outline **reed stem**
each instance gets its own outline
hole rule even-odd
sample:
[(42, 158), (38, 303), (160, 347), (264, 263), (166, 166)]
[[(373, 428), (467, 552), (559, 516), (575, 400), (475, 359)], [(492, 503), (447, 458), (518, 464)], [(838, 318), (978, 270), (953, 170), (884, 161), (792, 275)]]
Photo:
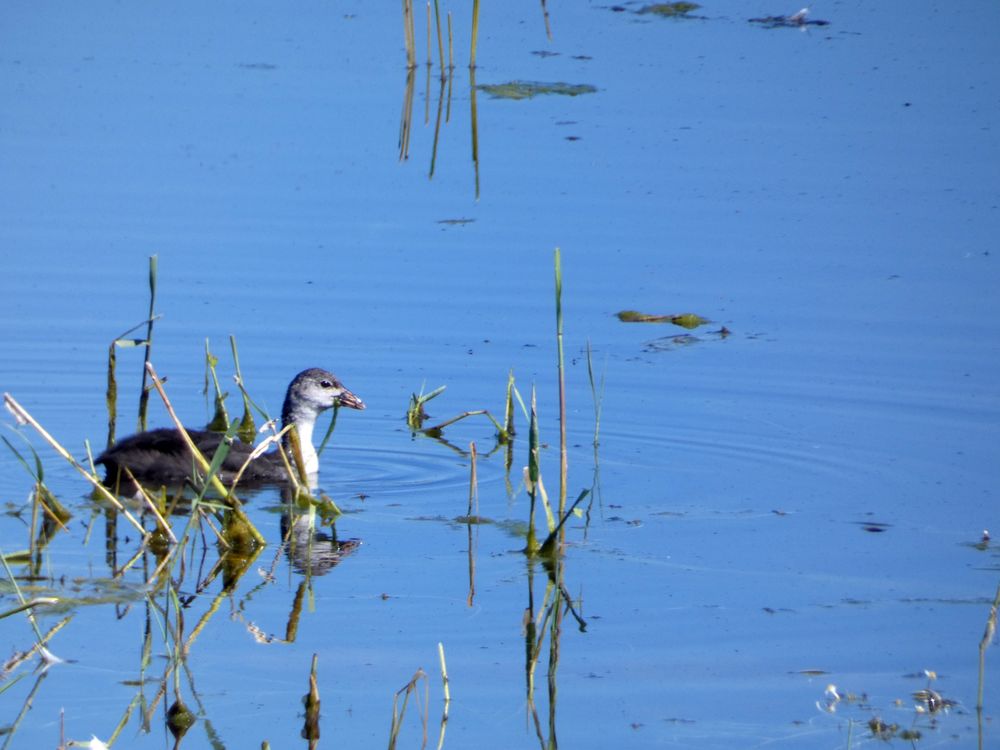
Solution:
[(473, 0), (472, 23), (471, 39), (470, 58), (469, 69), (476, 69), (476, 56), (478, 36), (479, 18), (479, 0)]
[(998, 615), (998, 609), (1000, 609), (1000, 587), (999, 585), (996, 594), (991, 606), (984, 632), (979, 648), (979, 668), (976, 712), (981, 714), (984, 704), (985, 656), (986, 650), (992, 642), (996, 630)]
[(443, 644), (439, 641), (438, 646), (439, 658), (442, 676), (444, 700), (443, 703), (443, 711), (441, 720), (439, 738), (437, 750), (442, 750), (445, 737), (445, 732), (448, 719), (450, 704), (450, 685), (445, 658), (445, 653)]
[(5, 392), (4, 397), (5, 405), (16, 417), (20, 421), (31, 425), (42, 438), (94, 486), (104, 499), (111, 503), (119, 512), (123, 514), (144, 539), (148, 533), (143, 527), (110, 491), (97, 479), (96, 475), (89, 472), (62, 446), (9, 394)]
[(565, 513), (568, 465), (566, 427), (566, 409), (564, 363), (562, 300), (561, 252), (557, 246), (555, 250), (555, 285), (556, 307), (556, 332), (558, 359), (559, 422), (560, 432), (560, 481), (558, 514), (561, 518)]
[(439, 0), (434, 0), (434, 10), (437, 42), (439, 55), (439, 62), (442, 82), (445, 78), (445, 63), (441, 20), (439, 4)]
[(150, 363), (153, 327), (155, 319), (155, 303), (158, 268), (158, 256), (154, 254), (149, 257), (149, 276), (150, 300), (146, 335), (142, 385), (140, 394), (138, 419), (139, 431), (145, 431), (147, 427), (147, 410), (149, 395), (147, 384), (147, 374), (146, 365)]
[(414, 18), (412, 0), (403, 0), (404, 34), (404, 39), (406, 48), (407, 64), (408, 69), (412, 69), (416, 67), (415, 37)]
[(146, 368), (154, 385), (178, 431), (201, 470), (205, 472), (207, 481), (222, 497), (226, 498), (228, 507), (247, 528), (256, 543), (262, 547), (267, 542), (243, 511), (239, 500), (233, 492), (228, 491), (216, 474), (208, 460), (201, 453), (190, 437), (173, 408), (152, 363), (147, 363)]
[(447, 14), (448, 53), (448, 68), (451, 72), (454, 68), (454, 52), (453, 43), (452, 20), (452, 15), (450, 11)]
[(472, 159), (474, 166), (475, 194), (475, 198), (478, 202), (480, 195), (480, 178), (478, 152), (478, 127), (477, 104), (477, 91), (475, 77), (475, 68), (470, 66), (469, 76), (470, 96), (470, 119), (471, 133)]

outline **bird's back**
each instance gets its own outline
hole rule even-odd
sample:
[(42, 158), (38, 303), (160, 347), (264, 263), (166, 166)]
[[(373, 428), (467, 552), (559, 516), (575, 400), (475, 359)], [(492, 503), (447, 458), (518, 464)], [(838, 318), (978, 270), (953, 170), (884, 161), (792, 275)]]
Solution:
[[(167, 484), (182, 483), (198, 473), (194, 458), (178, 429), (160, 428), (125, 437), (95, 459), (95, 463), (104, 465), (107, 473), (107, 481), (112, 484), (118, 476), (123, 484), (128, 477), (122, 469), (126, 467), (139, 482)], [(261, 481), (285, 479), (286, 475), (280, 458), (275, 454), (264, 454), (250, 464), (243, 475), (245, 479)], [(231, 481), (244, 465), (254, 446), (234, 441), (217, 474), (223, 482)], [(188, 435), (203, 456), (210, 461), (224, 438), (222, 433), (199, 430), (188, 430)]]

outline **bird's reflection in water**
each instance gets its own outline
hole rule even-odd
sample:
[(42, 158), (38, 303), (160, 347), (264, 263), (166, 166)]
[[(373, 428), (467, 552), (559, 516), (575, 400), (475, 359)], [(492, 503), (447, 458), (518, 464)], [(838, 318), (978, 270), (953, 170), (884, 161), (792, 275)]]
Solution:
[(314, 576), (321, 576), (326, 574), (346, 557), (352, 554), (362, 543), (359, 539), (337, 540), (335, 525), (331, 524), (328, 531), (317, 529), (315, 516), (309, 512), (304, 514), (292, 512), (284, 514), (281, 519), (281, 530), (285, 545), (286, 554), (294, 570), (299, 573)]

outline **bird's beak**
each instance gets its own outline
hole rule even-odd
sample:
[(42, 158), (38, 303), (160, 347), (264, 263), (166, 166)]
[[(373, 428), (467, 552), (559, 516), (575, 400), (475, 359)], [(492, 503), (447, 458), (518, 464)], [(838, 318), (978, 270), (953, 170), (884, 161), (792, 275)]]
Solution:
[(366, 408), (363, 401), (347, 389), (345, 389), (338, 395), (338, 406), (362, 410)]

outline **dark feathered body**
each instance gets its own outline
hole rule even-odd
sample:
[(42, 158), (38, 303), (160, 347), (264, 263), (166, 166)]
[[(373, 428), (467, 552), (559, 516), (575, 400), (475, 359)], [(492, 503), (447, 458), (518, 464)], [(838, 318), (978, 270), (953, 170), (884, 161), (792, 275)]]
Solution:
[[(109, 484), (113, 484), (121, 466), (126, 466), (141, 483), (179, 484), (199, 473), (194, 457), (177, 429), (159, 428), (124, 438), (97, 458), (96, 463), (105, 465)], [(247, 481), (287, 481), (287, 474), (280, 456), (274, 451), (260, 456), (249, 465), (243, 476)], [(231, 482), (251, 453), (253, 446), (235, 440), (221, 465), (218, 476), (225, 483)], [(224, 438), (224, 434), (201, 430), (188, 430), (189, 435), (201, 454), (210, 461)], [(126, 483), (127, 475), (122, 471), (122, 484)]]

